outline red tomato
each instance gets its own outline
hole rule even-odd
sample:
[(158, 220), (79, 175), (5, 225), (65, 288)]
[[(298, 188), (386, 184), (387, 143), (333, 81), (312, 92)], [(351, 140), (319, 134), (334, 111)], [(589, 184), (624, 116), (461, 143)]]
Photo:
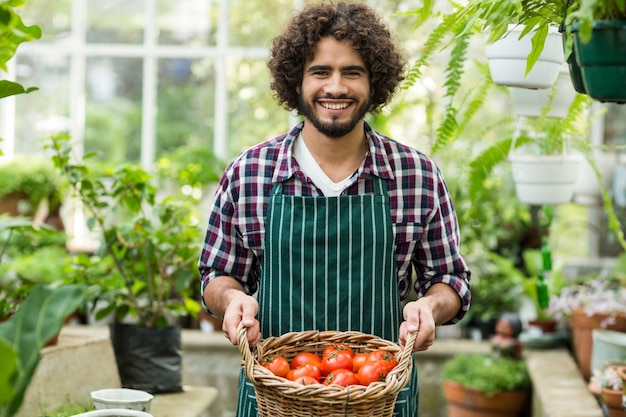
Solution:
[(304, 385), (320, 384), (319, 380), (307, 375), (304, 375), (293, 381), (295, 382)]
[(333, 352), (340, 351), (345, 351), (349, 352), (353, 357), (354, 355), (354, 350), (346, 343), (333, 343), (324, 349), (322, 356), (322, 358), (326, 357), (329, 354)]
[(369, 353), (367, 361), (373, 361), (381, 363), (384, 369), (388, 372), (396, 366), (398, 362), (394, 354), (390, 352), (380, 349), (373, 351)]
[(290, 380), (295, 381), (304, 376), (309, 376), (316, 379), (319, 383), (321, 377), (322, 371), (318, 364), (309, 362), (289, 371), (286, 378)]
[(356, 353), (352, 359), (353, 365), (352, 372), (357, 373), (360, 368), (365, 362), (367, 359), (369, 355), (368, 353)]
[(274, 375), (282, 377), (286, 377), (287, 374), (290, 370), (290, 365), (288, 361), (282, 356), (276, 356), (274, 357), (266, 358), (264, 362), (263, 361), (263, 366), (270, 370)]
[(329, 373), (337, 369), (344, 369), (352, 371), (353, 366), (353, 362), (352, 355), (348, 351), (342, 350), (336, 350), (330, 352), (322, 359), (321, 366), (322, 371)]
[(356, 374), (349, 370), (341, 368), (334, 370), (328, 374), (324, 380), (323, 384), (326, 385), (336, 384), (342, 386), (354, 385), (358, 385), (359, 383), (358, 379)]
[(385, 370), (380, 362), (372, 361), (366, 361), (359, 370), (357, 374), (357, 379), (361, 385), (368, 385), (374, 382), (384, 382), (388, 372)]
[(291, 362), (291, 369), (294, 369), (308, 362), (321, 363), (321, 358), (317, 355), (311, 352), (301, 352), (294, 357)]

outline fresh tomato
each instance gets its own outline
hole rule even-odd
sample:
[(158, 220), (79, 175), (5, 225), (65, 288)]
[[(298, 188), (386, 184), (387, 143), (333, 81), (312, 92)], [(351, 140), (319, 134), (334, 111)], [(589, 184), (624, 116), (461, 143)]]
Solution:
[(359, 372), (358, 371), (365, 362), (367, 359), (369, 355), (368, 353), (358, 353), (353, 356), (352, 362), (353, 364), (352, 371), (355, 373)]
[(344, 369), (352, 371), (353, 366), (353, 362), (352, 355), (348, 351), (344, 350), (336, 350), (330, 352), (322, 359), (321, 366), (322, 371), (329, 373), (337, 369)]
[(271, 371), (274, 375), (282, 377), (286, 377), (287, 374), (290, 370), (290, 365), (288, 361), (283, 356), (277, 355), (279, 356), (270, 357), (265, 359), (262, 365)]
[(307, 375), (304, 375), (293, 381), (302, 385), (306, 385), (319, 384), (319, 380)]
[(357, 374), (357, 378), (360, 384), (366, 386), (374, 382), (384, 382), (388, 371), (385, 370), (384, 365), (377, 361), (366, 361), (359, 370)]
[(291, 361), (291, 369), (295, 369), (308, 362), (311, 362), (319, 364), (321, 363), (321, 358), (314, 353), (310, 352), (301, 352), (294, 357)]
[(381, 349), (377, 349), (369, 353), (367, 360), (381, 363), (384, 369), (388, 372), (390, 371), (398, 364), (397, 359), (393, 353)]
[(316, 379), (319, 383), (322, 373), (321, 369), (319, 365), (312, 362), (308, 362), (296, 368), (289, 371), (286, 378), (290, 380), (295, 381), (299, 379), (304, 376), (309, 376)]
[(324, 380), (323, 384), (326, 385), (336, 384), (342, 386), (354, 385), (358, 385), (359, 383), (358, 379), (356, 374), (349, 370), (341, 368), (334, 370), (328, 374)]
[(351, 356), (354, 356), (354, 350), (346, 343), (333, 343), (324, 349), (322, 356), (322, 358), (326, 357), (327, 356), (331, 353), (338, 351), (344, 351), (349, 352)]

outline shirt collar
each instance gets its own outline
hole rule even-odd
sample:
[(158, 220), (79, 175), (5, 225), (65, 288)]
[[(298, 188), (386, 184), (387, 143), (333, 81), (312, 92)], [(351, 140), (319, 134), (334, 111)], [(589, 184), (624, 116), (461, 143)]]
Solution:
[[(391, 180), (395, 178), (391, 165), (389, 163), (391, 157), (388, 153), (384, 143), (388, 139), (372, 129), (366, 121), (364, 125), (369, 151), (365, 163), (362, 167), (362, 172), (359, 174), (365, 176), (372, 174), (381, 178)], [(282, 139), (278, 153), (280, 159), (278, 167), (275, 171), (273, 177), (272, 182), (283, 182), (288, 179), (297, 174), (293, 156), (293, 144), (295, 139), (299, 136), (304, 124), (303, 120), (292, 128)]]

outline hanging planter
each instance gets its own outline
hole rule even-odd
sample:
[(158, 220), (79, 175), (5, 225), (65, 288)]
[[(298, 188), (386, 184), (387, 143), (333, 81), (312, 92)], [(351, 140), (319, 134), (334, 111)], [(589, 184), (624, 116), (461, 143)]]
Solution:
[(526, 74), (527, 58), (532, 49), (532, 32), (519, 39), (524, 27), (520, 25), (509, 25), (509, 31), (498, 41), (486, 45), (485, 50), (492, 78), (495, 83), (502, 86), (536, 89), (546, 89), (551, 87), (557, 79), (560, 69), (564, 61), (564, 54), (561, 36), (557, 30), (551, 30), (546, 39), (543, 50), (538, 59), (528, 74)]
[(626, 51), (626, 20), (598, 20), (593, 23), (592, 35), (587, 44), (582, 40), (579, 29), (580, 25), (574, 24), (571, 29), (574, 34), (574, 45), (573, 49), (576, 61), (580, 67), (582, 79), (586, 93), (591, 97), (602, 102), (626, 103)]
[(579, 171), (579, 166), (583, 159), (581, 155), (572, 154), (550, 155), (533, 155), (511, 154), (509, 160), (512, 166), (512, 171), (517, 195), (520, 201), (528, 204), (545, 205), (566, 203), (572, 200)]
[[(509, 89), (516, 115), (530, 117), (539, 117), (544, 106), (551, 105), (547, 117), (562, 118), (566, 117), (569, 109), (574, 99), (576, 94), (571, 81), (568, 66), (564, 64), (559, 71), (556, 83), (552, 88), (544, 89), (535, 89), (512, 87)], [(550, 98), (554, 87), (556, 90), (553, 99)]]

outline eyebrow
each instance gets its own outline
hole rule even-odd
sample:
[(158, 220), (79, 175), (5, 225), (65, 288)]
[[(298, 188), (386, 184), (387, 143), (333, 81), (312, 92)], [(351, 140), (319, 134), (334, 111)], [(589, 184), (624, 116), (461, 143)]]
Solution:
[[(360, 65), (350, 65), (348, 66), (340, 67), (341, 71), (357, 71), (365, 73), (367, 73), (367, 72), (366, 68)], [(307, 69), (307, 72), (313, 72), (321, 70), (332, 70), (332, 66), (328, 65), (313, 65)]]

